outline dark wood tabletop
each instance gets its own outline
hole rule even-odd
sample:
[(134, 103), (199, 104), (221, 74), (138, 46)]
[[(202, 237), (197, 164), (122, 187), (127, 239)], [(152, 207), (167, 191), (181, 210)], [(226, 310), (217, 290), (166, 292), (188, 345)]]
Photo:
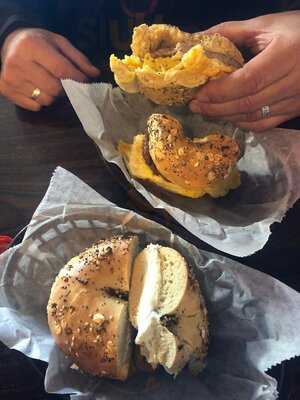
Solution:
[[(109, 166), (101, 158), (95, 146), (85, 133), (72, 108), (65, 98), (60, 99), (55, 105), (36, 113), (27, 112), (17, 108), (0, 97), (0, 235), (15, 235), (28, 224), (35, 209), (43, 197), (55, 168), (61, 166), (72, 172), (108, 199), (121, 206), (136, 210), (145, 216), (153, 218), (168, 226), (176, 233), (203, 249), (220, 253), (191, 235), (163, 212), (153, 211), (135, 191), (120, 181), (117, 171)], [(298, 201), (280, 224), (274, 224), (269, 242), (262, 250), (251, 256), (241, 259), (231, 257), (247, 265), (261, 270), (279, 279), (295, 289), (300, 291), (300, 270), (299, 266), (300, 246), (300, 201)], [(43, 389), (44, 363), (32, 361), (17, 352), (9, 350), (2, 345), (0, 349), (0, 399), (18, 399), (26, 397), (32, 399), (65, 398), (46, 394)], [(296, 359), (285, 363), (285, 375), (281, 399), (295, 400), (300, 398), (300, 370), (299, 361)], [(288, 122), (282, 126), (300, 130), (300, 118)], [(16, 374), (16, 368), (29, 365), (25, 374)], [(279, 367), (273, 371), (276, 376)]]

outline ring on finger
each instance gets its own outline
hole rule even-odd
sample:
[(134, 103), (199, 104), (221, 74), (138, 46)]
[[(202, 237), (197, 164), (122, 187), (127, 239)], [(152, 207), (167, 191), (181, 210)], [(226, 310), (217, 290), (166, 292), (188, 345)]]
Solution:
[(258, 121), (272, 117), (276, 113), (272, 112), (273, 113), (269, 112), (268, 114), (268, 118), (266, 115), (263, 119), (262, 114), (262, 110), (261, 108), (257, 110), (252, 112), (245, 113), (232, 115), (225, 118), (224, 119), (235, 123), (236, 122), (253, 122)]
[[(37, 91), (35, 95), (36, 96), (31, 96), (30, 98), (34, 101), (38, 103), (42, 106), (47, 106), (53, 103), (54, 99), (55, 98), (46, 92), (46, 91), (39, 89), (39, 92), (37, 96)], [(33, 88), (31, 87), (30, 91), (34, 92), (35, 89), (31, 89)]]
[(265, 105), (261, 108), (261, 112), (262, 118), (269, 118), (271, 113), (270, 106), (266, 105)]
[(31, 99), (36, 100), (38, 100), (36, 99), (40, 96), (41, 92), (39, 88), (35, 88), (32, 92), (31, 97)]

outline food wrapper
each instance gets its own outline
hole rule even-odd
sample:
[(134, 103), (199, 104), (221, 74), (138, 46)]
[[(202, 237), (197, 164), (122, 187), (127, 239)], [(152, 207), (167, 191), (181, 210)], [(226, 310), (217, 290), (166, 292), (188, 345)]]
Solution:
[[(229, 123), (206, 121), (200, 115), (191, 113), (187, 107), (164, 107), (155, 105), (141, 95), (124, 93), (108, 84), (83, 84), (64, 79), (63, 86), (86, 132), (98, 146), (106, 160), (119, 166), (125, 177), (135, 188), (153, 207), (165, 210), (186, 229), (199, 238), (219, 250), (240, 257), (248, 256), (262, 248), (266, 243), (271, 232), (270, 227), (272, 223), (281, 221), (286, 212), (300, 196), (300, 135), (298, 131), (277, 129), (265, 133), (255, 134), (238, 130)], [(237, 165), (241, 173), (242, 185), (223, 198), (214, 199), (207, 196), (197, 199), (191, 199), (167, 192), (159, 188), (147, 186), (130, 177), (125, 165), (116, 147), (119, 140), (131, 143), (134, 135), (145, 130), (147, 118), (154, 112), (167, 112), (178, 118), (183, 124), (186, 133), (191, 136), (201, 136), (217, 131), (233, 136), (239, 141), (243, 156)]]
[[(33, 216), (22, 243), (8, 250), (0, 256), (0, 340), (10, 347), (20, 351), (30, 357), (49, 362), (45, 380), (46, 391), (60, 393), (72, 393), (72, 399), (125, 400), (199, 400), (274, 400), (277, 395), (277, 382), (265, 372), (271, 367), (300, 353), (300, 294), (270, 276), (218, 255), (202, 251), (174, 234), (159, 224), (144, 218), (131, 211), (119, 208), (106, 200), (72, 174), (59, 167), (54, 174), (47, 193)], [(46, 308), (51, 286), (59, 270), (73, 256), (102, 237), (130, 231), (139, 235), (142, 247), (151, 242), (169, 245), (179, 250), (194, 268), (207, 305), (210, 328), (210, 345), (205, 369), (196, 377), (185, 370), (175, 379), (164, 373), (134, 377), (123, 383), (89, 376), (75, 369), (71, 360), (65, 357), (55, 344), (47, 325)]]

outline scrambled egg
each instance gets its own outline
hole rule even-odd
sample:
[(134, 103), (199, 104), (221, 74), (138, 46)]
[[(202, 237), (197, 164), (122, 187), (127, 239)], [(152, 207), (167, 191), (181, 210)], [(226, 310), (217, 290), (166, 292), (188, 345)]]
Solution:
[(116, 83), (125, 91), (132, 93), (141, 93), (156, 103), (172, 105), (177, 104), (185, 104), (192, 99), (196, 89), (201, 85), (205, 84), (209, 79), (214, 79), (224, 74), (232, 72), (243, 65), (243, 58), (239, 51), (232, 42), (218, 34), (186, 33), (173, 26), (162, 24), (154, 24), (150, 26), (143, 24), (134, 28), (131, 45), (132, 55), (119, 59), (113, 53), (110, 58), (110, 67), (114, 75)]
[(238, 170), (234, 168), (226, 179), (219, 180), (209, 184), (201, 190), (196, 191), (183, 188), (178, 185), (168, 181), (160, 175), (155, 174), (149, 165), (145, 161), (143, 154), (143, 150), (145, 135), (139, 134), (134, 137), (133, 144), (128, 144), (121, 141), (118, 146), (118, 150), (123, 157), (130, 173), (133, 177), (149, 181), (171, 192), (190, 198), (198, 198), (208, 194), (214, 197), (220, 197), (226, 195), (230, 189), (236, 189), (240, 184), (240, 175)]
[(212, 77), (216, 78), (224, 73), (232, 72), (233, 68), (216, 59), (208, 58), (205, 54), (202, 45), (196, 45), (181, 57), (178, 53), (169, 57), (160, 57), (154, 58), (149, 53), (142, 59), (135, 55), (127, 56), (122, 60), (118, 59), (115, 55), (111, 55), (110, 60), (110, 66), (115, 75), (115, 78), (120, 87), (128, 92), (128, 88), (123, 88), (123, 84), (130, 85), (130, 92), (139, 92), (139, 83), (151, 88), (158, 89), (170, 85), (177, 85), (192, 88), (203, 84)]

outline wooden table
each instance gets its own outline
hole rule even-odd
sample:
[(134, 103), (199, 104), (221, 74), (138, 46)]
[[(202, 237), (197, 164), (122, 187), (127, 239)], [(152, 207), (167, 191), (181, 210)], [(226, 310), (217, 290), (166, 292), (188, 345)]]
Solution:
[[(142, 199), (133, 190), (129, 190), (120, 185), (116, 176), (101, 158), (95, 146), (84, 132), (70, 104), (64, 98), (54, 106), (37, 113), (32, 113), (17, 109), (5, 100), (0, 98), (0, 234), (9, 234), (13, 236), (29, 222), (34, 211), (46, 191), (54, 169), (59, 165), (72, 172), (107, 198), (124, 207), (137, 210), (147, 216), (154, 215), (150, 207), (146, 207)], [(244, 264), (257, 268), (279, 279), (299, 291), (300, 287), (300, 271), (298, 258), (300, 254), (300, 200), (289, 212), (281, 224), (274, 224), (271, 237), (266, 247), (254, 255), (240, 260)], [(25, 357), (3, 348), (0, 352), (0, 398), (6, 399), (21, 398), (20, 393), (32, 393), (28, 398), (36, 399), (57, 398), (43, 393), (42, 379), (45, 367), (43, 363), (29, 361)], [(216, 252), (214, 249), (195, 238), (162, 213), (156, 213), (156, 219), (172, 228), (175, 232), (204, 249)], [(296, 388), (296, 384), (291, 384), (289, 380), (299, 381), (300, 375), (299, 361), (295, 360), (287, 364), (288, 376), (285, 380), (285, 385), (289, 386), (287, 393)], [(15, 374), (15, 366), (30, 363), (31, 375), (37, 374), (34, 379), (40, 379), (36, 385), (22, 374), (17, 378)], [(300, 130), (300, 118), (289, 122), (284, 126)], [(1, 383), (1, 364), (5, 363), (6, 383)], [(8, 359), (12, 364), (11, 375), (7, 373)], [(290, 396), (289, 400), (297, 398)]]

